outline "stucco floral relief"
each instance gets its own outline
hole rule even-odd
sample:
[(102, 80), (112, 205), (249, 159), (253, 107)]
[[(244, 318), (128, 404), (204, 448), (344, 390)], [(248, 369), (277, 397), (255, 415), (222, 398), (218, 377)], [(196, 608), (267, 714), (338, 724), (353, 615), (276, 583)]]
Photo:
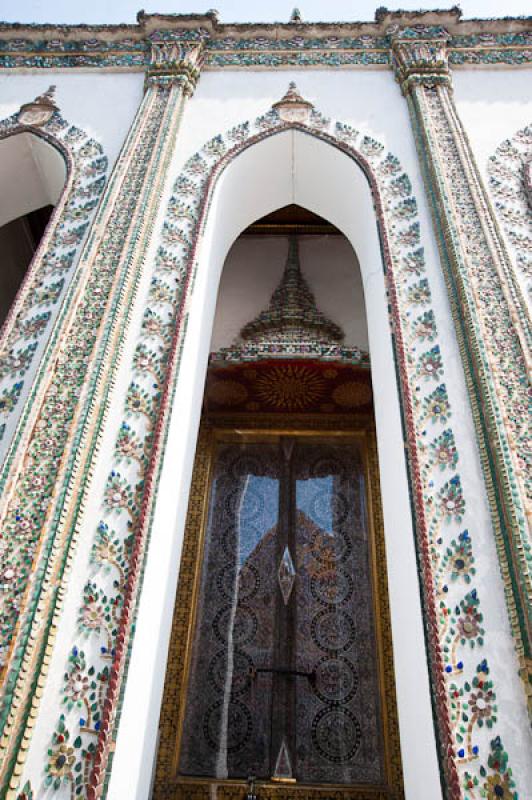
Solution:
[(73, 277), (82, 245), (105, 185), (108, 162), (100, 144), (90, 137), (82, 130), (64, 120), (54, 105), (49, 112), (39, 109), (38, 97), (33, 103), (29, 103), (18, 113), (0, 122), (0, 139), (25, 133), (40, 137), (58, 149), (66, 161), (67, 175), (64, 189), (4, 325), (0, 342), (0, 460), (4, 457), (30, 388), (35, 391), (35, 373), (38, 361)]
[[(360, 165), (369, 177), (382, 232), (382, 247), (386, 265), (390, 311), (409, 454), (411, 490), (415, 512), (420, 578), (425, 594), (427, 645), (431, 655), (433, 689), (444, 752), (443, 769), (454, 798), (496, 797), (499, 786), (511, 797), (515, 797), (513, 777), (498, 729), (497, 688), (493, 684), (485, 651), (486, 632), (483, 625), (482, 600), (475, 585), (474, 531), (467, 521), (467, 502), (459, 472), (460, 459), (451, 424), (452, 411), (445, 383), (445, 372), (424, 258), (423, 238), (411, 182), (397, 158), (371, 136), (312, 112), (305, 121), (285, 122), (275, 110), (213, 138), (189, 160), (177, 180), (167, 208), (145, 310), (130, 371), (131, 381), (123, 400), (123, 418), (116, 435), (115, 450), (101, 502), (101, 516), (95, 528), (91, 574), (79, 598), (78, 632), (67, 661), (57, 723), (45, 758), (45, 786), (85, 798), (91, 786), (91, 765), (98, 747), (104, 750), (116, 722), (120, 689), (127, 667), (125, 656), (117, 654), (117, 642), (131, 641), (131, 622), (141, 589), (142, 566), (149, 539), (151, 513), (160, 468), (171, 400), (179, 371), (179, 360), (185, 333), (185, 302), (192, 292), (197, 250), (211, 195), (221, 171), (245, 148), (266, 137), (291, 128), (305, 130), (345, 152)], [(105, 703), (111, 710), (102, 726)]]

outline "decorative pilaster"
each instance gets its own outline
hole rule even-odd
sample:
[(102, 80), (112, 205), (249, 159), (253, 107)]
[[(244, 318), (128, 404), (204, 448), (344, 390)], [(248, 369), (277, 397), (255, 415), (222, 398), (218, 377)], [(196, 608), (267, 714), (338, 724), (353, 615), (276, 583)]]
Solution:
[[(0, 510), (0, 526), (6, 535), (6, 549), (16, 551), (26, 568), (26, 578), (1, 595), (3, 624), (1, 632), (7, 654), (2, 673), (0, 763), (0, 785), (16, 792), (37, 716), (65, 593), (65, 582), (73, 557), (83, 508), (110, 402), (110, 397), (133, 304), (144, 268), (145, 258), (186, 100), (192, 93), (201, 69), (205, 32), (199, 29), (173, 33), (171, 44), (154, 33), (145, 94), (102, 199), (80, 260), (79, 281), (69, 309), (49, 344), (49, 371), (34, 400), (34, 423), (18, 453), (14, 455)], [(113, 713), (108, 701), (90, 779), (91, 797), (98, 794), (108, 752)], [(116, 673), (122, 669), (123, 652), (116, 655)], [(116, 691), (116, 680), (109, 683), (108, 692)]]
[(170, 88), (177, 85), (185, 96), (192, 96), (199, 78), (203, 61), (204, 42), (207, 35), (205, 31), (172, 32), (164, 31), (153, 34), (151, 40), (150, 64), (146, 74), (146, 87)]
[(415, 87), (422, 87), (433, 88), (439, 85), (450, 87), (450, 77), (447, 48), (450, 38), (444, 28), (423, 29), (426, 38), (418, 38), (422, 34), (417, 27), (413, 29), (404, 29), (396, 34), (392, 33), (393, 49), (393, 63), (397, 79), (404, 95), (408, 96)]
[(447, 50), (449, 36), (443, 28), (410, 28), (391, 31), (393, 63), (397, 79), (407, 100), (434, 221), (467, 382), (490, 505), (512, 630), (520, 663), (520, 672), (530, 705), (532, 698), (532, 661), (530, 619), (532, 588), (530, 569), (530, 542), (526, 514), (527, 492), (525, 455), (530, 446), (527, 395), (528, 383), (527, 368), (530, 364), (530, 331), (527, 310), (470, 147), (454, 104)]

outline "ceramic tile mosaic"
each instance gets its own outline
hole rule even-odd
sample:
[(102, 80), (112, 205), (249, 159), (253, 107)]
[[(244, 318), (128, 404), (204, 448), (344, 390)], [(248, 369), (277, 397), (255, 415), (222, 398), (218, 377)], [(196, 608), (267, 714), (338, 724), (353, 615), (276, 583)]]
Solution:
[[(530, 446), (528, 363), (530, 359), (530, 313), (510, 259), (453, 100), (447, 48), (449, 34), (443, 28), (435, 38), (413, 46), (400, 32), (394, 42), (396, 76), (408, 101), (419, 155), (429, 196), (471, 404), (505, 590), (511, 628), (519, 661), (519, 672), (532, 714), (532, 642), (530, 638), (530, 622), (532, 614), (532, 577), (530, 571), (531, 540), (526, 515), (527, 498), (530, 494), (530, 472), (527, 468)], [(510, 158), (520, 160), (520, 152), (510, 143), (503, 146)], [(523, 131), (521, 148), (526, 148), (528, 133)]]
[(356, 347), (347, 348), (343, 345), (344, 333), (340, 327), (330, 320), (318, 309), (315, 298), (302, 272), (299, 256), (298, 238), (294, 236), (290, 239), (288, 253), (282, 277), (271, 297), (269, 305), (256, 318), (245, 325), (234, 343), (230, 346), (211, 354), (210, 359), (213, 363), (236, 363), (275, 358), (315, 358), (319, 352), (319, 359), (362, 365), (369, 365), (369, 354)]
[(34, 691), (35, 681), (44, 684), (78, 532), (78, 519), (83, 509), (83, 494), (92, 474), (87, 462), (97, 450), (131, 307), (143, 267), (146, 247), (175, 140), (174, 125), (180, 125), (180, 107), (187, 95), (197, 66), (193, 66), (180, 76), (178, 65), (172, 62), (173, 82), (153, 78), (117, 161), (80, 258), (80, 285), (63, 323), (59, 351), (47, 375), (48, 382), (34, 398), (36, 420), (2, 505), (3, 529), (11, 534), (3, 540), (14, 568), (10, 589), (1, 598), (7, 613), (3, 641), (5, 656), (2, 708), (3, 737), (0, 743), (2, 783), (16, 790), (28, 749), (41, 694)]
[[(75, 275), (82, 245), (105, 184), (107, 167), (107, 160), (100, 145), (85, 133), (62, 118), (56, 106), (52, 102), (50, 118), (43, 124), (25, 123), (22, 111), (0, 122), (0, 139), (23, 134), (30, 134), (44, 140), (54, 147), (65, 160), (67, 175), (64, 187), (51, 220), (40, 243), (3, 327), (0, 345), (0, 460), (5, 457), (22, 410), (22, 399), (34, 394), (39, 385), (47, 360), (45, 356), (40, 372), (36, 374), (36, 361), (43, 356), (43, 351), (55, 321), (64, 317), (59, 308)], [(46, 94), (29, 104), (37, 107)], [(0, 479), (2, 487), (6, 479), (5, 468)], [(17, 448), (21, 435), (15, 437), (13, 447)], [(7, 468), (11, 464), (8, 455)]]
[[(66, 237), (43, 269), (44, 284), (30, 287), (17, 322), (17, 339), (4, 355), (0, 371), (0, 413), (17, 414), (25, 381), (58, 309), (67, 309), (78, 251), (88, 276), (74, 322), (66, 313), (54, 331), (68, 329), (66, 345), (50, 368), (50, 384), (35, 383), (30, 400), (38, 423), (31, 429), (23, 418), (17, 445), (31, 471), (13, 482), (4, 516), (9, 552), (21, 555), (0, 577), (9, 615), (5, 640), (17, 636), (4, 685), (3, 774), (20, 800), (43, 794), (20, 776), (41, 694), (32, 690), (44, 681), (78, 530), (78, 520), (121, 351), (121, 343), (138, 281), (175, 133), (182, 93), (191, 93), (204, 57), (207, 69), (239, 68), (395, 66), (405, 70), (404, 90), (416, 87), (409, 99), (415, 133), (425, 132), (427, 151), (420, 147), (421, 162), (431, 161), (429, 192), (440, 204), (443, 265), (463, 282), (461, 294), (449, 289), (457, 320), (471, 311), (471, 291), (488, 302), (472, 314), (471, 330), (459, 331), (460, 342), (477, 340), (469, 386), (481, 443), (483, 423), (489, 426), (498, 447), (494, 464), (485, 465), (489, 501), (509, 504), (516, 563), (508, 559), (509, 537), (494, 523), (515, 640), (522, 643), (523, 608), (516, 606), (517, 584), (528, 586), (529, 543), (521, 534), (520, 507), (523, 459), (527, 442), (520, 370), (525, 319), (519, 291), (487, 208), (488, 248), (470, 198), (484, 198), (448, 89), (448, 65), (522, 65), (532, 61), (531, 38), (522, 21), (487, 21), (461, 34), (460, 11), (434, 12), (452, 33), (438, 25), (426, 26), (417, 11), (397, 46), (397, 15), (379, 9), (370, 35), (363, 24), (307, 27), (297, 18), (262, 35), (221, 25), (214, 11), (185, 23), (140, 13), (137, 25), (114, 27), (112, 42), (105, 27), (80, 26), (79, 37), (58, 25), (50, 33), (33, 26), (0, 25), (0, 65), (5, 68), (100, 67), (147, 71), (147, 93), (97, 214), (105, 240), (85, 238), (88, 222), (104, 185), (105, 160), (100, 152), (83, 151), (77, 132), (56, 115), (41, 130), (67, 157), (71, 149), (87, 161), (82, 190), (65, 217)], [(444, 776), (449, 797), (517, 799), (517, 789), (499, 731), (497, 694), (485, 655), (487, 633), (475, 575), (475, 533), (459, 472), (460, 464), (429, 282), (425, 274), (423, 239), (410, 180), (395, 157), (370, 135), (329, 120), (315, 111), (300, 121), (282, 119), (282, 101), (264, 115), (213, 138), (187, 163), (170, 199), (127, 392), (91, 556), (94, 576), (81, 587), (78, 632), (65, 668), (64, 687), (42, 782), (67, 797), (102, 798), (124, 680), (168, 421), (186, 327), (186, 304), (191, 293), (203, 226), (219, 174), (246, 146), (286, 129), (303, 130), (342, 150), (360, 165), (369, 180), (380, 225), (406, 437), (431, 674)], [(524, 194), (505, 184), (510, 161), (519, 162), (529, 137), (525, 130), (495, 155), (492, 189), (519, 269), (529, 255), (521, 203), (530, 196), (530, 164), (524, 162)], [(496, 385), (510, 414), (510, 436), (485, 378), (499, 357)], [(30, 575), (27, 604), (18, 623), (17, 587)], [(460, 260), (459, 239), (469, 242), (473, 278)], [(442, 176), (455, 188), (457, 201), (438, 192)], [(479, 385), (489, 416), (480, 415), (474, 395)], [(81, 406), (79, 375), (91, 374)], [(15, 132), (17, 119), (5, 121), (5, 136)], [(0, 422), (0, 436), (9, 437), (8, 423)], [(52, 487), (64, 484), (64, 492), (56, 497)], [(56, 345), (53, 332), (47, 352)]]
[[(301, 68), (386, 67), (391, 64), (391, 39), (389, 30), (396, 22), (386, 10), (384, 14), (377, 13), (377, 23), (348, 23), (332, 25), (315, 22), (310, 28), (305, 24), (277, 24), (274, 32), (266, 25), (264, 33), (257, 35), (255, 25), (242, 25), (243, 31), (235, 32), (234, 26), (220, 24), (213, 11), (194, 18), (196, 29), (203, 24), (208, 39), (204, 65), (208, 69), (263, 68), (271, 69), (293, 67)], [(151, 42), (145, 25), (152, 15), (141, 13), (138, 24), (114, 26), (113, 37), (105, 26), (77, 26), (77, 39), (62, 26), (54, 26), (48, 37), (34, 25), (14, 26), (5, 23), (0, 30), (0, 68), (13, 70), (22, 68), (43, 69), (82, 67), (86, 69), (107, 67), (127, 71), (144, 69), (150, 64)], [(532, 35), (524, 24), (514, 31), (501, 31), (496, 20), (488, 20), (474, 32), (463, 33), (458, 30), (450, 38), (450, 62), (455, 66), (504, 64), (518, 66), (532, 62)], [(173, 36), (189, 37), (194, 35), (195, 29), (183, 27), (177, 15), (170, 29)], [(441, 12), (446, 24), (459, 22), (459, 13)], [(421, 28), (428, 32), (436, 26), (427, 26), (420, 22), (414, 27), (419, 34)]]
[(511, 138), (502, 142), (488, 161), (489, 188), (512, 254), (515, 266), (522, 281), (523, 289), (529, 296), (532, 291), (532, 196), (530, 190), (530, 177), (532, 157), (532, 123), (515, 133)]
[[(131, 370), (132, 382), (124, 400), (124, 419), (117, 433), (116, 455), (102, 502), (102, 516), (95, 533), (94, 558), (102, 566), (81, 598), (79, 641), (73, 643), (61, 701), (62, 711), (51, 739), (46, 768), (48, 786), (69, 786), (75, 796), (102, 796), (85, 769), (95, 749), (104, 752), (114, 727), (114, 714), (103, 714), (95, 682), (107, 667), (107, 707), (115, 709), (125, 670), (134, 612), (141, 588), (142, 565), (148, 544), (152, 512), (186, 324), (185, 305), (192, 289), (198, 249), (210, 199), (221, 171), (246, 147), (278, 132), (293, 129), (308, 132), (339, 149), (361, 166), (369, 180), (382, 233), (382, 249), (386, 265), (391, 319), (407, 440), (421, 582), (423, 587), (432, 679), (445, 779), (451, 797), (496, 796), (494, 787), (506, 786), (513, 792), (512, 774), (497, 731), (496, 694), (483, 653), (486, 634), (482, 627), (481, 600), (474, 584), (474, 533), (462, 528), (468, 507), (458, 472), (459, 456), (449, 422), (452, 418), (434, 315), (427, 317), (432, 299), (423, 261), (423, 233), (400, 208), (415, 208), (409, 181), (399, 162), (374, 139), (312, 111), (306, 123), (284, 122), (277, 112), (270, 112), (212, 139), (185, 167), (168, 205), (149, 298)], [(73, 707), (72, 668), (82, 705), (91, 692), (100, 727), (87, 730)], [(481, 735), (486, 725), (494, 739)], [(427, 336), (419, 336), (419, 329), (428, 330)], [(72, 742), (66, 755), (64, 742)]]

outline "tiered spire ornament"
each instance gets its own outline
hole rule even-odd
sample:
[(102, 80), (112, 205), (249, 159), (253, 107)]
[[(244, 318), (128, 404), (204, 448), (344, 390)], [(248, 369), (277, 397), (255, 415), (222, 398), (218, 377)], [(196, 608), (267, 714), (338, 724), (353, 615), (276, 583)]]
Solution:
[(282, 278), (271, 298), (269, 306), (241, 330), (240, 336), (245, 341), (260, 342), (265, 340), (271, 341), (277, 338), (288, 343), (309, 342), (314, 341), (325, 344), (338, 342), (344, 340), (344, 334), (340, 327), (328, 319), (318, 310), (315, 298), (301, 271), (297, 237), (290, 237), (288, 256)]
[(297, 236), (290, 237), (288, 254), (282, 277), (271, 297), (269, 305), (254, 319), (242, 328), (239, 339), (233, 347), (223, 349), (213, 355), (212, 360), (216, 362), (223, 361), (237, 362), (279, 357), (283, 358), (322, 358), (330, 360), (344, 360), (357, 364), (369, 362), (368, 355), (355, 347), (347, 349), (341, 346), (345, 332), (318, 309), (314, 295), (302, 273), (299, 256)]

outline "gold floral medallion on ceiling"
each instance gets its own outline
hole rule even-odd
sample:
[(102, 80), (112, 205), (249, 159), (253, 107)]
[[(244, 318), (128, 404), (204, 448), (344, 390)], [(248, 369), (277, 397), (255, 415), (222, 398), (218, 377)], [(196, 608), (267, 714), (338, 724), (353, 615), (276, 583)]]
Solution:
[(249, 364), (234, 364), (223, 366), (211, 366), (208, 371), (205, 400), (207, 412), (214, 413), (234, 412), (271, 413), (317, 412), (326, 413), (355, 413), (370, 414), (372, 409), (372, 393), (369, 369), (348, 364), (325, 362), (314, 360), (280, 360), (274, 358)]
[(301, 410), (319, 401), (324, 396), (325, 384), (320, 371), (301, 364), (286, 364), (273, 367), (261, 373), (255, 383), (257, 396), (263, 402), (276, 408), (284, 408), (291, 411)]

